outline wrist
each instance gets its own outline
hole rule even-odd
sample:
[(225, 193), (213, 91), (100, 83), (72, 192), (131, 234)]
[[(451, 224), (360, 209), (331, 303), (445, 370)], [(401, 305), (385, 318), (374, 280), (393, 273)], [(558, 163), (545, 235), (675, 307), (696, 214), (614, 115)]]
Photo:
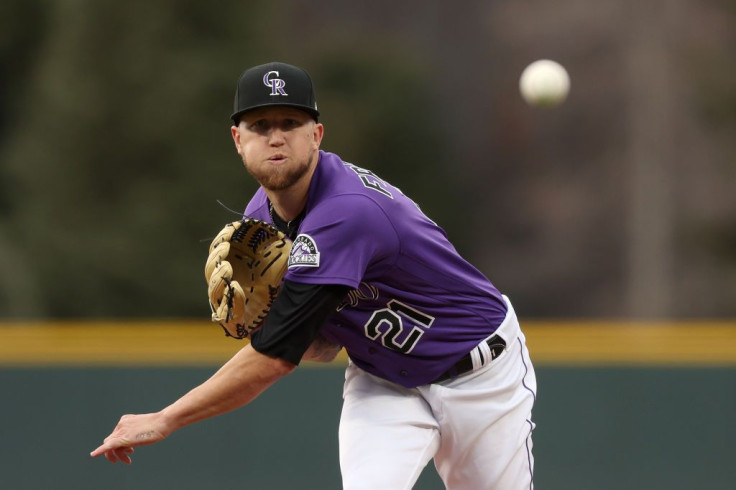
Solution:
[(179, 416), (178, 411), (175, 406), (177, 404), (172, 404), (156, 413), (157, 419), (162, 431), (167, 434), (169, 434), (181, 428), (185, 425), (181, 416)]

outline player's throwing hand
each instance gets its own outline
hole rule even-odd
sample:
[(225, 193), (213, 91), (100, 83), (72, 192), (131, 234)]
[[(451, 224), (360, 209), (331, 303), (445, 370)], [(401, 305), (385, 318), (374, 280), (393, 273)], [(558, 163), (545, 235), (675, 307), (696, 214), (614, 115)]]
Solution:
[(134, 447), (151, 444), (163, 440), (171, 432), (167, 430), (162, 422), (160, 413), (122, 416), (112, 433), (104, 439), (103, 444), (89, 454), (94, 457), (104, 454), (108, 461), (114, 463), (121, 461), (127, 464), (131, 464), (130, 454), (134, 453)]

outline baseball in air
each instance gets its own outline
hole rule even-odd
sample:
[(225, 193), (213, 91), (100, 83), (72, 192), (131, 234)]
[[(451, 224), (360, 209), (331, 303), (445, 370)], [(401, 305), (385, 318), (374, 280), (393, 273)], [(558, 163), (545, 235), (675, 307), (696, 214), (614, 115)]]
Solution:
[(525, 101), (532, 106), (539, 107), (553, 107), (559, 105), (567, 98), (570, 87), (570, 78), (565, 68), (560, 64), (551, 60), (543, 59), (535, 61), (526, 67), (522, 73), (520, 78), (519, 85), (521, 94)]

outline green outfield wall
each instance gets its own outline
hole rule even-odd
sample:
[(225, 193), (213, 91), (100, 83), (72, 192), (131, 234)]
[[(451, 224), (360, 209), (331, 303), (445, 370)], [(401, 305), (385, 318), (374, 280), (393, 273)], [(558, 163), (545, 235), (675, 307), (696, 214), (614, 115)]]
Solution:
[[(340, 361), (327, 367), (302, 366), (246, 408), (181, 430), (162, 443), (137, 449), (133, 466), (115, 465), (87, 456), (124, 413), (155, 411), (207, 378), (216, 368), (218, 363), (183, 359), (168, 366), (136, 361), (92, 362), (80, 353), (78, 362), (38, 358), (0, 357), (0, 435), (0, 488), (9, 490), (160, 489), (340, 489), (337, 436), (343, 374)], [(736, 366), (726, 358), (720, 362), (626, 362), (607, 359), (599, 363), (542, 359), (537, 364), (539, 391), (535, 414), (536, 488), (545, 490), (668, 489), (731, 489), (736, 479)], [(443, 489), (432, 467), (426, 469), (415, 489)], [(16, 342), (0, 329), (1, 350)], [(729, 342), (728, 334), (718, 343)], [(65, 341), (56, 339), (61, 349)]]

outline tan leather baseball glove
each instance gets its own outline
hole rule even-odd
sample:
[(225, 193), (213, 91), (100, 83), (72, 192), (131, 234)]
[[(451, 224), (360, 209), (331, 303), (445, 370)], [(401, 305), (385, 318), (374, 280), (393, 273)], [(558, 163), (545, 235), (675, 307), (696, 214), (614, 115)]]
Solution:
[(285, 235), (269, 223), (251, 218), (246, 218), (226, 225), (211, 243), (205, 269), (205, 277), (208, 284), (208, 292), (212, 315), (212, 321), (220, 324), (227, 335), (241, 340), (262, 325), (279, 291), (287, 266), (292, 243)]

